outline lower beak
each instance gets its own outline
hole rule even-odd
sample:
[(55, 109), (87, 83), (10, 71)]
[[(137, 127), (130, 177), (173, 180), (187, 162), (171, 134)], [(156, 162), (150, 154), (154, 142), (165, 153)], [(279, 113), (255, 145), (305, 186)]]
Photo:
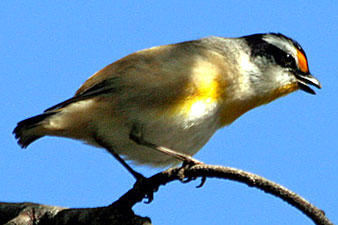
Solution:
[(320, 83), (315, 77), (310, 74), (297, 74), (296, 77), (298, 81), (298, 85), (300, 89), (308, 93), (312, 94), (316, 94), (314, 90), (310, 88), (309, 84), (310, 85), (317, 87), (319, 90), (322, 87)]

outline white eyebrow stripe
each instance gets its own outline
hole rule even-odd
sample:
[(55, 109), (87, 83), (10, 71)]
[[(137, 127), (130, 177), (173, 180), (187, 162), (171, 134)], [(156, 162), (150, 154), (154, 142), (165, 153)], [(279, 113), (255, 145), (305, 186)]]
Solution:
[(281, 37), (269, 35), (265, 35), (262, 39), (269, 43), (292, 55), (297, 61), (297, 65), (298, 64), (297, 51), (296, 47), (294, 45), (291, 41)]

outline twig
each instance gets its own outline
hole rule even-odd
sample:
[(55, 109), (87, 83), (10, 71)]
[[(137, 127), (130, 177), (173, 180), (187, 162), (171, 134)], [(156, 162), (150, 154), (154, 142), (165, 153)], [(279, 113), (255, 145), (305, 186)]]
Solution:
[[(300, 196), (284, 187), (265, 178), (258, 175), (234, 168), (202, 164), (198, 164), (184, 170), (184, 175), (188, 178), (192, 178), (194, 179), (199, 177), (218, 178), (227, 179), (240, 182), (248, 185), (248, 186), (257, 188), (282, 199), (298, 209), (310, 218), (316, 225), (334, 225), (325, 215), (325, 213)], [(137, 203), (141, 201), (145, 198), (148, 198), (151, 202), (153, 193), (161, 186), (175, 180), (181, 180), (179, 173), (181, 168), (172, 168), (154, 175), (151, 177), (143, 180), (136, 183), (132, 189), (131, 189), (109, 207), (123, 207), (130, 208)]]

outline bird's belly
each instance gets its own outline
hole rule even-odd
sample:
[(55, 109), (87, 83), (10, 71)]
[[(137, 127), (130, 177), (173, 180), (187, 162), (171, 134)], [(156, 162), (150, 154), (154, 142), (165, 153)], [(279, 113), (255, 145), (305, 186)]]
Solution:
[[(159, 114), (145, 113), (132, 116), (134, 118), (129, 118), (128, 121), (136, 121), (141, 128), (141, 131), (143, 139), (156, 145), (166, 147), (176, 151), (190, 155), (192, 155), (202, 148), (215, 132), (219, 126), (215, 114), (210, 112), (200, 116), (188, 116), (180, 114), (169, 116), (166, 114), (157, 115)], [(104, 138), (105, 142), (107, 142), (111, 145), (115, 152), (127, 159), (139, 164), (146, 164), (154, 166), (163, 167), (179, 163), (175, 158), (148, 148), (137, 144), (128, 137), (132, 128), (132, 125), (128, 123), (121, 123), (119, 118), (115, 118), (114, 122), (110, 123), (106, 123), (98, 130), (99, 136)]]

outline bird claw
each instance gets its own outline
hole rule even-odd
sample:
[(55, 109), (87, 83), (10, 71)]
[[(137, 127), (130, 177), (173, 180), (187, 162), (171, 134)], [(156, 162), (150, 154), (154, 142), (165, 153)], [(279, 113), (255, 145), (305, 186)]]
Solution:
[[(181, 182), (183, 183), (187, 183), (193, 180), (196, 180), (197, 177), (187, 177), (185, 174), (185, 170), (189, 169), (195, 165), (204, 164), (204, 163), (200, 161), (193, 158), (188, 158), (190, 159), (185, 160), (182, 165), (180, 169), (179, 167), (178, 174), (178, 176)], [(200, 188), (204, 185), (206, 181), (206, 177), (204, 175), (201, 179), (201, 183), (200, 184), (196, 186), (196, 188)]]
[(205, 184), (206, 180), (206, 176), (202, 176), (204, 177), (201, 177), (201, 183), (200, 184), (196, 186), (196, 188), (200, 188)]
[(139, 177), (134, 185), (134, 188), (138, 190), (143, 196), (144, 194), (144, 203), (148, 204), (152, 202), (154, 198), (154, 192), (155, 192), (159, 189), (157, 188), (152, 187), (151, 183), (149, 183), (149, 178), (142, 176), (143, 177)]

